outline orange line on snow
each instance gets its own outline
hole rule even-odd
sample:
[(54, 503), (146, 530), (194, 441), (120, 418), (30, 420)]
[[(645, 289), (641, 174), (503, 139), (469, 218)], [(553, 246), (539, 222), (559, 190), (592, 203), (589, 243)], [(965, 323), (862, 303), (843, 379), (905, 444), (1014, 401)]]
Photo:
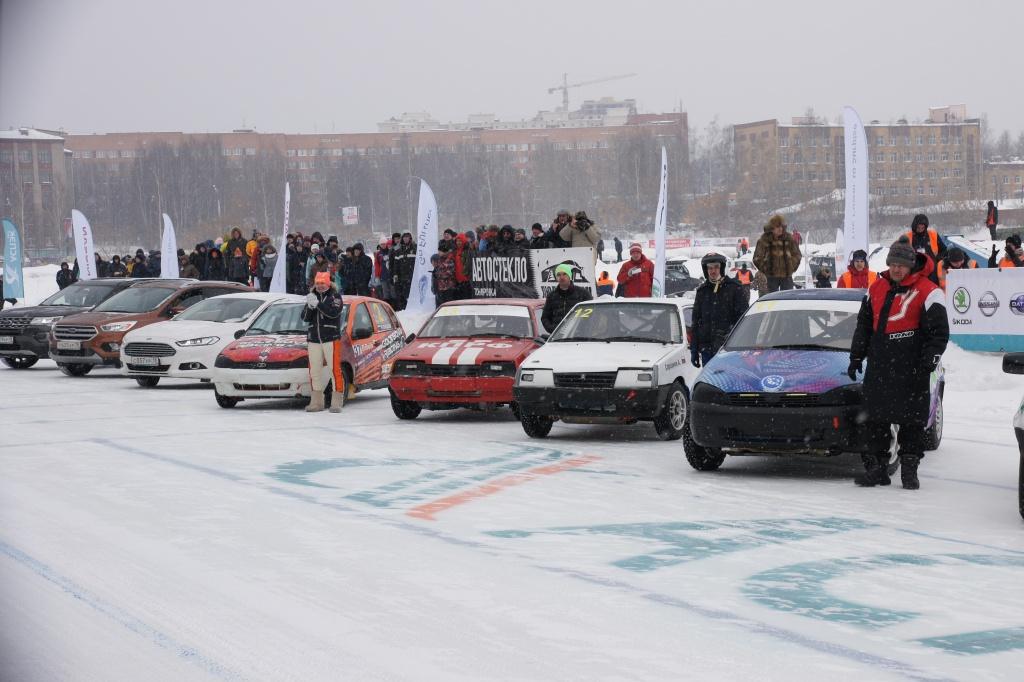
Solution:
[(561, 462), (534, 468), (521, 473), (513, 474), (496, 479), (473, 489), (461, 492), (420, 505), (408, 511), (406, 515), (426, 520), (435, 520), (436, 514), (462, 504), (500, 492), (505, 489), (531, 481), (541, 476), (550, 475), (585, 465), (601, 458), (597, 455), (583, 455), (583, 456), (567, 459)]

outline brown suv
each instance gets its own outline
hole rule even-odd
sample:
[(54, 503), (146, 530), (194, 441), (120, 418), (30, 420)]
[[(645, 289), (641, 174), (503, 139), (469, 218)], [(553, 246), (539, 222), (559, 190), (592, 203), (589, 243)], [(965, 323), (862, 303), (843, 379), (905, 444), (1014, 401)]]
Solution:
[(50, 357), (67, 376), (83, 376), (99, 365), (120, 367), (120, 346), (126, 332), (169, 319), (186, 308), (204, 299), (224, 294), (252, 291), (250, 287), (238, 283), (218, 281), (208, 282), (186, 279), (158, 279), (142, 281), (107, 299), (88, 312), (65, 317), (53, 327), (50, 337)]

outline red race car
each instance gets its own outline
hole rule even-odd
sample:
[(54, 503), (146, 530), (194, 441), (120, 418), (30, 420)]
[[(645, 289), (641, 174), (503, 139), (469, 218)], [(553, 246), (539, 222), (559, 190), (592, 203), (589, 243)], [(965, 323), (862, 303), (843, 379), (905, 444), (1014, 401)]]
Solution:
[(389, 383), (393, 411), (399, 419), (415, 419), (423, 409), (438, 410), (461, 408), (490, 409), (507, 404), (515, 411), (512, 389), (516, 372), (527, 356), (540, 347), (547, 335), (540, 321), (544, 301), (537, 299), (474, 299), (450, 302), (440, 306), (396, 358)]
[[(217, 357), (213, 379), (217, 403), (224, 408), (234, 407), (241, 400), (260, 398), (309, 398), (310, 382), (306, 344), (306, 324), (300, 319), (306, 298), (299, 296), (289, 296), (287, 301), (278, 302), (265, 309), (250, 325), (237, 340), (228, 345)], [(340, 391), (350, 397), (358, 390), (385, 387), (390, 374), (392, 363), (405, 342), (405, 333), (395, 313), (387, 303), (370, 297), (344, 296), (342, 319), (343, 326), (341, 367), (347, 386)], [(329, 401), (332, 388), (329, 384), (325, 395)]]

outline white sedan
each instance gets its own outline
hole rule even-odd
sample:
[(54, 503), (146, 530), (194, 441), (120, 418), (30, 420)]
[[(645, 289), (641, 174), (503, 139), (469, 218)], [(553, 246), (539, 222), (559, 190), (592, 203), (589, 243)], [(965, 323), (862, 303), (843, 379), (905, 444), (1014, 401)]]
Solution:
[(236, 338), (236, 333), (243, 331), (253, 318), (274, 302), (294, 298), (286, 294), (253, 292), (247, 292), (213, 297), (196, 303), (170, 320), (150, 325), (126, 334), (121, 349), (122, 374), (133, 377), (141, 387), (153, 387), (163, 378), (174, 378), (209, 381), (213, 378), (214, 363), (220, 351)]

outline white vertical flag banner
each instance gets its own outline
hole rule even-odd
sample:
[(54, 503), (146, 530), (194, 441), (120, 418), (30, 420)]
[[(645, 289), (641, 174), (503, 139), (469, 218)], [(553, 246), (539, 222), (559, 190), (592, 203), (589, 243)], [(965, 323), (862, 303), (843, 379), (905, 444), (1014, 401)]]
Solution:
[(75, 242), (75, 249), (80, 271), (79, 280), (91, 280), (97, 277), (92, 233), (91, 228), (85, 216), (79, 210), (72, 210), (73, 235)]
[(655, 260), (652, 291), (652, 297), (663, 297), (665, 290), (664, 286), (666, 269), (666, 214), (667, 192), (667, 153), (665, 147), (662, 147), (661, 158), (661, 171), (659, 196), (654, 224), (655, 230)]
[(274, 293), (286, 293), (286, 285), (287, 237), (289, 230), (290, 200), (290, 187), (288, 182), (286, 182), (284, 208), (284, 218), (282, 234), (278, 250), (278, 257), (275, 265), (271, 282), (269, 288), (269, 292)]
[(180, 275), (178, 262), (176, 238), (172, 221), (168, 215), (162, 213), (163, 223), (163, 231), (161, 243), (161, 267), (160, 278), (178, 278)]
[(836, 250), (835, 261), (836, 271), (834, 274), (838, 277), (842, 275), (842, 273), (846, 271), (849, 263), (846, 257), (846, 253), (844, 245), (844, 234), (842, 228), (838, 228), (836, 231)]
[[(843, 111), (845, 146), (845, 167), (846, 181), (844, 197), (844, 223), (842, 244), (837, 244), (837, 250), (848, 256), (858, 249), (867, 251), (869, 242), (868, 206), (869, 208), (868, 178), (869, 154), (864, 126), (858, 114), (852, 107), (846, 106)], [(837, 268), (846, 266), (846, 262), (837, 262)]]
[(414, 312), (429, 313), (434, 311), (436, 307), (435, 296), (431, 289), (431, 257), (437, 253), (438, 239), (438, 210), (435, 196), (428, 184), (421, 179), (417, 219), (418, 227), (416, 242), (417, 246), (415, 266), (406, 309)]

